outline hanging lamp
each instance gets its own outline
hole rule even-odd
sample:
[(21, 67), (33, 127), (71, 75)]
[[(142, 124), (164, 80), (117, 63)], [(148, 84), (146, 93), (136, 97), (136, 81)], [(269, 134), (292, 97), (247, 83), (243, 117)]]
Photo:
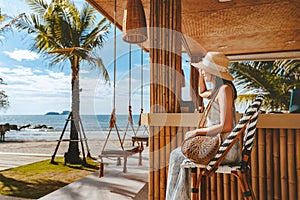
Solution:
[(141, 0), (128, 0), (126, 7), (124, 11), (123, 22), (123, 35), (122, 39), (126, 42), (135, 44), (140, 43), (141, 43), (147, 40), (147, 27), (144, 9)]

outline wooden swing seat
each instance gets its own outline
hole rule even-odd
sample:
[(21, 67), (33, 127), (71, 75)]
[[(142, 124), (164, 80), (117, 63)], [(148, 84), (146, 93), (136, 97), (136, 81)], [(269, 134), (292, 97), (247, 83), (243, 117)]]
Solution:
[(132, 136), (132, 142), (134, 147), (135, 142), (139, 143), (140, 142), (142, 146), (144, 141), (145, 143), (146, 141), (146, 146), (148, 147), (149, 136), (147, 135), (135, 135), (137, 136)]
[(136, 146), (134, 147), (128, 148), (124, 148), (124, 150), (103, 150), (99, 156), (98, 155), (99, 159), (98, 161), (100, 165), (99, 168), (99, 178), (103, 177), (104, 175), (104, 167), (105, 163), (103, 160), (103, 158), (111, 158), (116, 157), (117, 159), (117, 164), (115, 165), (120, 166), (121, 164), (121, 158), (122, 156), (124, 160), (123, 167), (123, 173), (126, 173), (127, 171), (127, 157), (128, 157), (134, 154), (139, 153), (139, 161), (138, 165), (141, 165), (142, 162), (140, 161), (142, 160), (141, 156), (141, 152), (145, 149), (140, 146)]
[(129, 156), (139, 152), (139, 147), (135, 147), (131, 148), (122, 150), (104, 150), (99, 157), (116, 157)]

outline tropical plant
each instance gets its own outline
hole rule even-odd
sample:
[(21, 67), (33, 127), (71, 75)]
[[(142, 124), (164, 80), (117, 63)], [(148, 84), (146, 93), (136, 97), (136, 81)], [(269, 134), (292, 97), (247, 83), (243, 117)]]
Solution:
[(107, 82), (109, 79), (108, 73), (103, 63), (101, 58), (97, 55), (95, 51), (103, 46), (107, 35), (109, 31), (110, 25), (105, 18), (96, 23), (97, 16), (95, 10), (87, 4), (84, 4), (80, 11), (71, 0), (53, 0), (48, 4), (46, 0), (25, 0), (34, 13), (29, 15), (25, 15), (16, 25), (17, 28), (21, 30), (26, 30), (29, 34), (33, 34), (35, 39), (33, 42), (33, 49), (36, 49), (40, 53), (48, 56), (51, 65), (59, 64), (63, 62), (69, 61), (71, 66), (72, 73), (71, 77), (72, 99), (71, 111), (72, 109), (70, 136), (69, 148), (67, 153), (68, 157), (67, 161), (70, 163), (76, 163), (80, 162), (78, 142), (78, 132), (75, 121), (78, 121), (80, 112), (79, 110), (80, 104), (79, 73), (81, 61), (86, 61), (90, 64), (101, 68), (103, 77)]
[(288, 110), (289, 105), (290, 93), (291, 89), (300, 88), (300, 60), (277, 60), (275, 61), (266, 61), (239, 62), (231, 63), (230, 72), (234, 75), (236, 84), (240, 91), (239, 98), (240, 102), (247, 99), (250, 100), (258, 93), (265, 93), (265, 100), (264, 107), (269, 111), (281, 111)]

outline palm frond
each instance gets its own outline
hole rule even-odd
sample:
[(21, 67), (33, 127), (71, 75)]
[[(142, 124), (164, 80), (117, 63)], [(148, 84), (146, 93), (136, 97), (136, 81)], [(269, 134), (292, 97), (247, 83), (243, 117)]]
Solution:
[(236, 102), (237, 104), (245, 102), (248, 103), (249, 101), (253, 101), (257, 95), (258, 94), (239, 94), (237, 97)]
[(284, 110), (288, 109), (290, 93), (289, 92), (290, 89), (300, 84), (295, 74), (299, 73), (299, 61), (285, 60), (283, 61), (254, 62), (232, 63), (230, 67), (230, 71), (235, 77), (235, 83), (237, 86), (237, 88), (241, 88), (242, 92), (248, 94), (254, 94), (259, 91), (265, 93), (266, 100), (265, 104), (269, 110), (275, 110), (279, 109)]
[(37, 15), (42, 16), (44, 15), (47, 10), (47, 9), (49, 6), (46, 1), (40, 0), (26, 0), (24, 1), (28, 4), (29, 8), (33, 10)]
[(93, 26), (94, 26), (96, 18), (95, 11), (92, 7), (87, 4), (86, 3), (83, 7), (83, 9), (81, 11), (81, 20), (80, 18), (81, 23), (81, 27), (80, 29), (82, 32), (88, 29)]
[(110, 82), (110, 77), (108, 72), (103, 62), (103, 61), (99, 55), (94, 52), (90, 52), (90, 54), (86, 57), (85, 61), (89, 63), (92, 67), (97, 67), (102, 75), (102, 76), (107, 84), (108, 83)]
[(89, 34), (85, 35), (82, 37), (83, 43), (83, 45), (85, 48), (92, 49), (97, 46), (98, 47), (102, 47), (104, 43), (105, 37), (108, 35), (110, 27), (110, 23), (107, 23), (107, 21), (104, 17), (97, 25), (93, 30), (91, 30)]
[(12, 18), (7, 16), (0, 16), (2, 18), (1, 21), (2, 23), (2, 20), (6, 19), (10, 19), (11, 20), (4, 25), (5, 26), (0, 27), (0, 33), (2, 33), (9, 29), (11, 29), (12, 26), (16, 23), (18, 23), (16, 22), (26, 14), (24, 13), (19, 14), (17, 17)]

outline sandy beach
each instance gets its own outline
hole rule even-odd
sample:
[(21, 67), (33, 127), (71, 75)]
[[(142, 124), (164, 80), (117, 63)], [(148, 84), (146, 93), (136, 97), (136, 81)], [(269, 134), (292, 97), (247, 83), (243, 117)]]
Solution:
[[(53, 155), (53, 154), (58, 143), (58, 141), (48, 140), (25, 140), (21, 141), (10, 141), (0, 142), (0, 152), (22, 153), (35, 154), (46, 154)], [(97, 157), (101, 151), (103, 147), (104, 143), (104, 140), (99, 140), (93, 139), (91, 140), (87, 140), (87, 142), (90, 153), (93, 157)], [(60, 143), (58, 150), (57, 155), (62, 155), (68, 150), (68, 146), (69, 142), (64, 141)], [(118, 140), (110, 140), (107, 144), (106, 148), (120, 148)], [(131, 145), (131, 141), (130, 140), (126, 140), (125, 142), (125, 146), (129, 146)], [(85, 154), (87, 153), (87, 150), (85, 142), (84, 143), (83, 141)], [(80, 152), (82, 152), (82, 148), (80, 142), (79, 144), (79, 148)]]

